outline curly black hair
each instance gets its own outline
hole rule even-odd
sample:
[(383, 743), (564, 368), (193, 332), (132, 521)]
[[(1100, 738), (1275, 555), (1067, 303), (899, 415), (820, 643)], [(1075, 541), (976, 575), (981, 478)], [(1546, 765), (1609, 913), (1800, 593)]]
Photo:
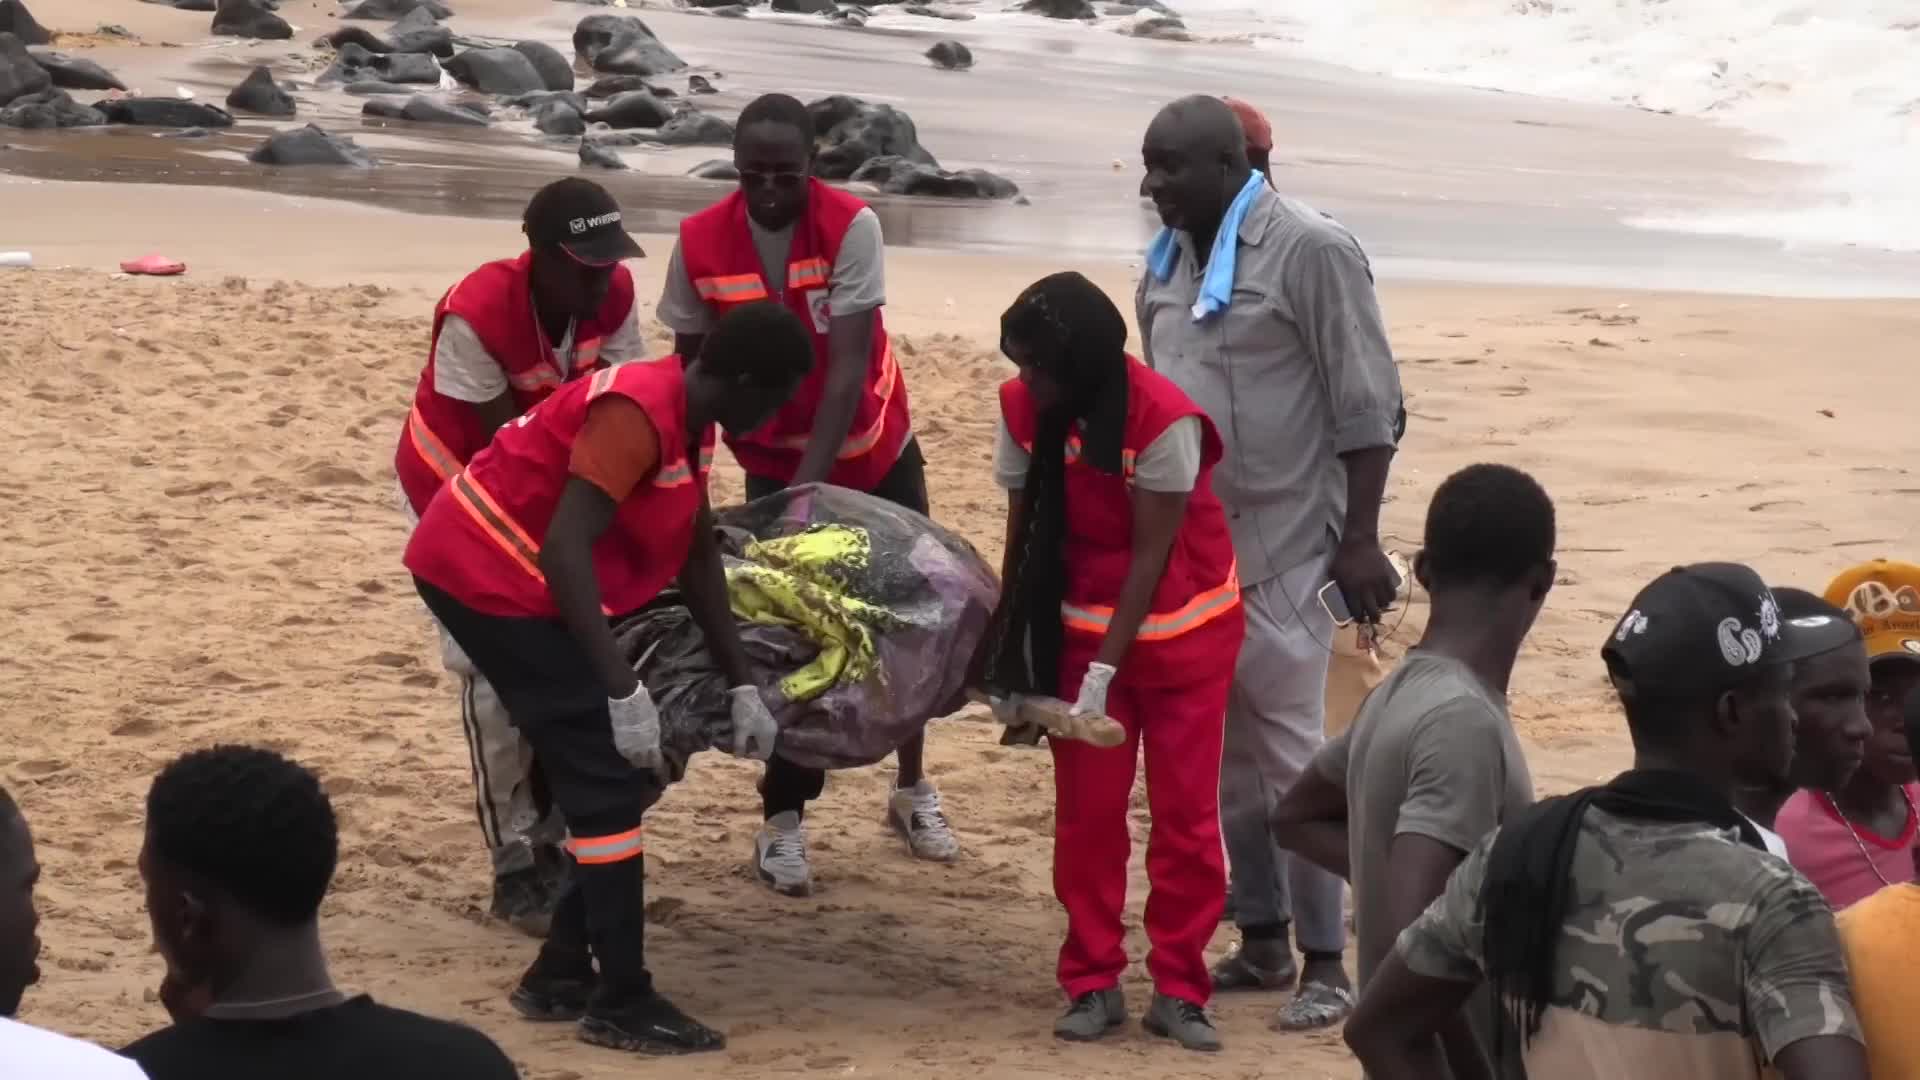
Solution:
[(726, 311), (703, 341), (700, 362), (709, 373), (730, 380), (744, 379), (759, 387), (782, 387), (805, 378), (814, 363), (814, 339), (795, 313), (775, 301), (759, 301), (740, 305)]
[(791, 127), (798, 131), (806, 145), (813, 146), (816, 136), (815, 127), (812, 116), (807, 107), (797, 99), (787, 94), (769, 93), (757, 98), (745, 106), (738, 116), (735, 127), (736, 132), (743, 131), (751, 125), (768, 122)]
[(255, 914), (280, 926), (298, 926), (314, 920), (339, 858), (337, 824), (330, 802), (313, 772), (271, 750), (237, 745), (222, 745), (187, 753), (166, 766), (153, 782), (147, 801), (147, 841), (151, 852), (168, 863), (214, 883)]
[(1475, 464), (1455, 472), (1442, 483), (1430, 502), (1425, 524), (1424, 551), (1429, 587), (1456, 585), (1513, 585), (1554, 558), (1556, 531), (1554, 505), (1544, 489), (1527, 473), (1503, 464)]

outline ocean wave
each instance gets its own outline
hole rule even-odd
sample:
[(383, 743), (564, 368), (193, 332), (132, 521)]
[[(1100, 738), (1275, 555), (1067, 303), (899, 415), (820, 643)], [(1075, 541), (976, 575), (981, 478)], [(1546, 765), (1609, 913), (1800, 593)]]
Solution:
[(1914, 76), (1914, 58), (1920, 55), (1920, 0), (1345, 0), (1173, 0), (1197, 32), (1251, 34), (1262, 46), (1369, 72), (1588, 102), (1628, 105), (1715, 120), (1773, 140), (1761, 156), (1823, 167), (1823, 186), (1811, 200), (1805, 192), (1782, 192), (1778, 204), (1705, 218), (1649, 218), (1641, 223), (1805, 242), (1851, 244), (1897, 250), (1920, 250), (1920, 79)]

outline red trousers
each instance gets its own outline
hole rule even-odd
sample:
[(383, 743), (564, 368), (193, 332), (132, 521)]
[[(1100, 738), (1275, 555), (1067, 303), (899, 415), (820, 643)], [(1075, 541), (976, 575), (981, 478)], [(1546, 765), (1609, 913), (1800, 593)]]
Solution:
[[(1130, 852), (1129, 803), (1139, 757), (1144, 750), (1151, 828), (1145, 862), (1149, 886), (1144, 925), (1151, 947), (1145, 962), (1158, 992), (1204, 1006), (1211, 996), (1211, 981), (1204, 954), (1223, 911), (1226, 873), (1219, 819), (1219, 780), (1225, 712), (1234, 673), (1231, 654), (1216, 676), (1171, 687), (1133, 685), (1123, 669), (1109, 690), (1108, 713), (1125, 727), (1129, 738), (1121, 746), (1103, 749), (1085, 743), (1049, 739), (1055, 763), (1056, 799), (1054, 888), (1068, 915), (1068, 934), (1059, 956), (1058, 979), (1069, 998), (1116, 986), (1127, 964), (1123, 924)], [(1089, 658), (1062, 663), (1062, 698), (1074, 701)]]

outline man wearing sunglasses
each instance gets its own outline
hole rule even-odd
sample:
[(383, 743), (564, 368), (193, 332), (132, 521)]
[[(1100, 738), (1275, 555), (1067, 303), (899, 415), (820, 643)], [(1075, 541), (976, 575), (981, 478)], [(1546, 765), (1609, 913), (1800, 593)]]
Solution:
[[(883, 241), (878, 217), (863, 201), (812, 178), (815, 128), (807, 106), (787, 95), (769, 93), (743, 108), (736, 126), (734, 161), (740, 177), (738, 191), (682, 222), (658, 309), (658, 318), (675, 332), (677, 353), (698, 356), (701, 340), (721, 315), (735, 306), (771, 298), (793, 309), (813, 335), (817, 362), (794, 396), (768, 423), (746, 434), (725, 434), (726, 444), (745, 470), (747, 497), (762, 498), (791, 485), (821, 481), (870, 493), (925, 515), (929, 510), (923, 458), (912, 431), (905, 382), (889, 344), (881, 313), (884, 302)], [(778, 893), (806, 896), (813, 885), (802, 824), (806, 804), (824, 791), (825, 773), (785, 760), (776, 749), (761, 783), (765, 824), (756, 837), (754, 863), (758, 876)], [(939, 794), (922, 770), (924, 738), (917, 735), (896, 751), (899, 768), (886, 816), (917, 857), (946, 862), (959, 847), (942, 810)]]

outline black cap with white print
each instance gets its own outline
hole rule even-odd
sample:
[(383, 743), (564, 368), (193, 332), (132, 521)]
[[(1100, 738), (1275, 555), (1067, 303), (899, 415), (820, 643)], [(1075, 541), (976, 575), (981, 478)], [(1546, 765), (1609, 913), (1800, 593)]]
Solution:
[(1842, 628), (1835, 626), (1823, 634), (1824, 620), (1805, 627), (1787, 627), (1773, 593), (1752, 568), (1731, 563), (1704, 563), (1672, 569), (1642, 589), (1603, 645), (1602, 654), (1617, 689), (1627, 697), (1687, 700), (1708, 697), (1748, 682), (1766, 667), (1820, 654), (1835, 646), (1823, 644)]

